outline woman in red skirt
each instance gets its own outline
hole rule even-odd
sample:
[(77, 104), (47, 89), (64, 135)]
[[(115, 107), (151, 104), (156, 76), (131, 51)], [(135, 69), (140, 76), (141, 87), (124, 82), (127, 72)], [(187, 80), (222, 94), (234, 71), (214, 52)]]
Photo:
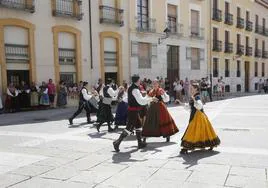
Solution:
[(179, 131), (173, 119), (169, 113), (165, 104), (167, 102), (169, 102), (169, 95), (163, 90), (165, 89), (160, 88), (158, 80), (153, 81), (153, 89), (149, 92), (148, 96), (153, 98), (155, 99), (151, 103), (148, 109), (146, 119), (143, 128), (142, 135), (145, 137), (159, 137), (163, 136), (166, 140), (168, 143), (170, 140), (170, 136), (174, 135), (175, 134)]

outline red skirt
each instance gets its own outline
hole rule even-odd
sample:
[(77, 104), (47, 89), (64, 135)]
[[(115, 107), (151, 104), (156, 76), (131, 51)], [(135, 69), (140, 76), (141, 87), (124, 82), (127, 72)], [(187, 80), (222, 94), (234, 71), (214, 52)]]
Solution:
[(175, 134), (179, 131), (173, 119), (169, 113), (164, 103), (162, 102), (158, 102), (160, 103), (152, 103), (148, 109), (148, 110), (145, 122), (142, 133), (143, 136), (148, 137), (159, 137), (161, 136), (166, 137), (171, 136)]

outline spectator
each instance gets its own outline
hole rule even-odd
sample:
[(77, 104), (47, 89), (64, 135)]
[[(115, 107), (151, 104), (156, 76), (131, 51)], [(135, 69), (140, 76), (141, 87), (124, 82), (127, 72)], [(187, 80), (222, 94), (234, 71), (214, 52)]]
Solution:
[(55, 98), (56, 90), (55, 84), (54, 84), (52, 79), (49, 79), (49, 81), (47, 85), (49, 99), (50, 107), (54, 107), (54, 102)]
[(188, 80), (188, 79), (186, 76), (183, 87), (185, 98), (185, 102), (187, 102), (188, 103), (190, 99), (189, 89), (190, 83)]
[(177, 84), (175, 85), (176, 99), (177, 102), (182, 103), (182, 92), (183, 88), (179, 80), (177, 80)]
[(3, 108), (3, 106), (1, 96), (1, 92), (0, 95), (0, 114), (2, 114)]
[(267, 93), (268, 93), (268, 79), (266, 79), (264, 83), (264, 92)]
[(18, 91), (13, 84), (14, 83), (10, 83), (7, 89), (7, 95), (5, 103), (5, 108), (7, 112), (12, 113), (18, 111), (18, 96), (19, 92)]
[(172, 87), (173, 85), (174, 96), (174, 100), (176, 100), (176, 89), (175, 89), (178, 83), (178, 78), (176, 78), (175, 81), (174, 80)]
[(258, 83), (258, 93), (261, 93), (262, 88), (263, 90), (264, 83), (261, 78)]
[(206, 80), (207, 90), (211, 103), (212, 101), (212, 90), (211, 83), (208, 77), (206, 77)]
[[(99, 78), (97, 83), (95, 85), (95, 89), (99, 94), (100, 92), (104, 87), (104, 84), (102, 79), (100, 78)], [(79, 92), (81, 90), (80, 88)]]
[(57, 98), (57, 106), (60, 107), (65, 107), (67, 104), (67, 90), (66, 85), (64, 81), (61, 81), (60, 84), (60, 86)]
[(39, 102), (41, 106), (46, 107), (48, 107), (50, 104), (48, 92), (48, 88), (46, 83), (44, 82), (42, 82), (42, 85), (40, 87), (40, 102)]
[(202, 78), (200, 86), (202, 87), (200, 87), (201, 89), (201, 95), (202, 99), (201, 99), (204, 104), (208, 101), (208, 97), (207, 86), (205, 78)]
[(30, 87), (30, 105), (31, 107), (35, 107), (39, 106), (39, 100), (38, 89), (35, 83), (36, 82), (32, 82), (31, 86)]
[(19, 108), (25, 109), (29, 107), (30, 105), (30, 94), (29, 96), (30, 91), (29, 86), (23, 81), (21, 81), (21, 83), (19, 87), (18, 88), (19, 96), (18, 94), (19, 104)]

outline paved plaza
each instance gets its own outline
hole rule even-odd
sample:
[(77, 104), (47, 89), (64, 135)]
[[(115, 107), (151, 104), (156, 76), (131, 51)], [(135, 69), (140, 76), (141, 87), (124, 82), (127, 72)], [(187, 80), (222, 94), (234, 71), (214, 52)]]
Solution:
[(205, 110), (222, 142), (220, 146), (213, 151), (196, 151), (186, 155), (180, 156), (180, 139), (186, 128), (190, 113), (181, 106), (168, 108), (181, 131), (171, 138), (171, 142), (167, 144), (163, 138), (148, 138), (148, 147), (138, 151), (135, 136), (131, 136), (121, 144), (121, 153), (113, 152), (112, 142), (119, 136), (120, 132), (107, 133), (107, 126), (102, 127), (99, 134), (93, 125), (85, 124), (86, 118), (82, 116), (74, 121), (74, 127), (68, 128), (67, 118), (75, 110), (71, 108), (43, 111), (25, 112), (14, 114), (6, 114), (0, 115), (0, 187), (29, 188), (46, 188), (62, 187), (66, 188), (93, 187), (99, 188), (114, 187), (126, 188), (130, 187), (175, 188), (214, 188), (233, 187), (268, 188), (268, 95), (254, 95), (212, 102), (205, 105)]

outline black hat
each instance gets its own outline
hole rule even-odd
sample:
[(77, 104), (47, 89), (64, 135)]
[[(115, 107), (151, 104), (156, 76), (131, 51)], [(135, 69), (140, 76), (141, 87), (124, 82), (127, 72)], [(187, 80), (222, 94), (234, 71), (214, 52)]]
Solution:
[(112, 83), (112, 79), (110, 78), (109, 77), (106, 81), (106, 83), (107, 85)]
[(132, 79), (132, 82), (135, 83), (140, 79), (140, 76), (138, 74), (134, 74), (131, 79)]
[(89, 82), (85, 81), (83, 82), (83, 86), (85, 86), (89, 84), (87, 83)]

